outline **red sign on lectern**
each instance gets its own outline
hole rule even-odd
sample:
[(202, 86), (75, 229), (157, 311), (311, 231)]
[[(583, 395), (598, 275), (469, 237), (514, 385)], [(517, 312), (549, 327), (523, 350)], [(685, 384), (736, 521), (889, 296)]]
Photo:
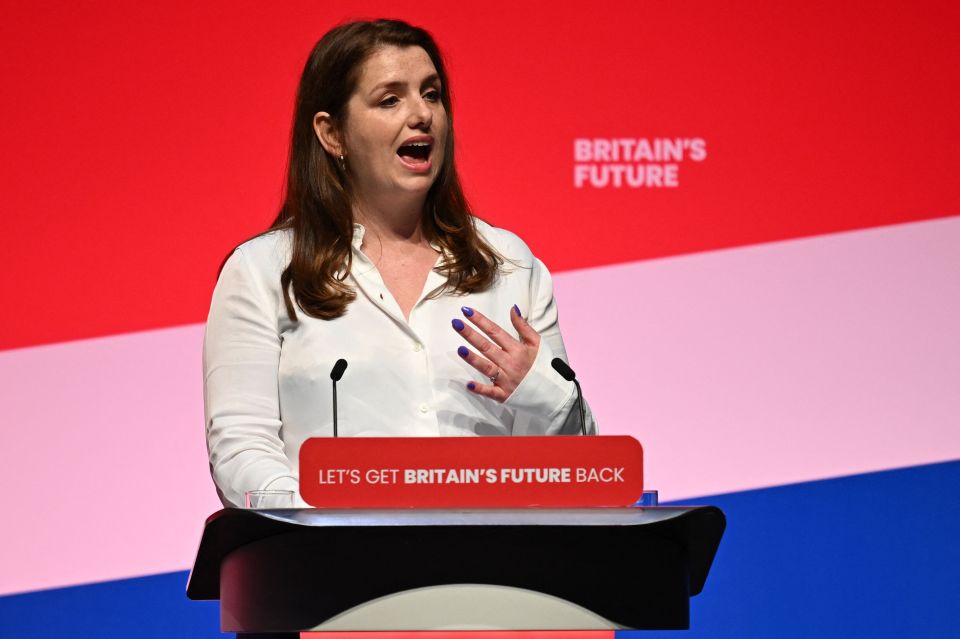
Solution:
[(542, 436), (534, 437), (374, 438), (311, 438), (300, 449), (300, 484), (302, 497), (308, 504), (320, 508), (419, 508), (614, 507), (634, 504), (643, 494), (642, 446), (630, 436)]

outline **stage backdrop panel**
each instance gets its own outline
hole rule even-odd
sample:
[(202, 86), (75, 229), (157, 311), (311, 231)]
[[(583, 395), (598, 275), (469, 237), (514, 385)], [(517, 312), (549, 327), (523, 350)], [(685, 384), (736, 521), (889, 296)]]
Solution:
[[(607, 2), (600, 4), (311, 1), (135, 4), (107, 1), (10, 4), (0, 24), (5, 99), (0, 105), (2, 220), (0, 368), (0, 478), (8, 491), (0, 558), (0, 635), (27, 637), (52, 632), (113, 636), (211, 633), (213, 608), (187, 603), (180, 588), (205, 516), (217, 507), (204, 450), (200, 360), (203, 324), (220, 261), (240, 242), (270, 225), (280, 206), (293, 100), (300, 69), (317, 37), (339, 21), (360, 17), (397, 16), (432, 30), (449, 57), (460, 171), (478, 216), (517, 232), (552, 269), (570, 358), (605, 434), (632, 434), (645, 443), (648, 483), (672, 501), (711, 495), (730, 513), (730, 528), (707, 590), (692, 603), (695, 631), (707, 636), (903, 635), (944, 636), (954, 547), (939, 531), (957, 529), (957, 508), (936, 506), (955, 481), (960, 449), (960, 175), (958, 101), (960, 94), (960, 4), (943, 0), (821, 3)], [(837, 566), (867, 586), (847, 617), (837, 605)], [(757, 587), (771, 565), (790, 572), (790, 588)], [(149, 631), (115, 610), (144, 610), (166, 621)], [(918, 503), (921, 514), (894, 521), (894, 508)], [(845, 543), (866, 537), (877, 540), (845, 555)]]

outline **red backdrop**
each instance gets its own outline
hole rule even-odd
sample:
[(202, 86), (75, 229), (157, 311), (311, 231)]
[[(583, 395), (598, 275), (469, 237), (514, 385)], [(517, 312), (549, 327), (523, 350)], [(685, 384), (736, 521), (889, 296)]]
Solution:
[[(481, 216), (518, 232), (555, 271), (943, 216), (960, 214), (957, 106), (960, 51), (955, 44), (959, 5), (954, 2), (891, 2), (812, 9), (810, 4), (612, 2), (555, 12), (535, 3), (495, 2), (465, 5), (429, 1), (417, 3), (331, 3), (289, 2), (282, 12), (258, 2), (167, 2), (161, 7), (120, 2), (9, 5), (0, 26), (5, 99), (1, 118), (4, 251), (0, 290), (7, 312), (0, 349), (203, 321), (219, 262), (234, 245), (268, 225), (279, 205), (294, 89), (305, 56), (320, 34), (345, 17), (401, 16), (433, 31), (446, 52), (452, 76), (460, 162), (468, 192)], [(578, 138), (702, 139), (707, 157), (681, 161), (677, 188), (574, 188), (574, 140)]]

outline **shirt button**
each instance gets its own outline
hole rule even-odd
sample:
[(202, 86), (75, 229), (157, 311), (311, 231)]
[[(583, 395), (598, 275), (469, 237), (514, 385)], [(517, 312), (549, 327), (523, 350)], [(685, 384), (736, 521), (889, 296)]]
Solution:
[(415, 352), (419, 352), (421, 351), (423, 347), (421, 343), (417, 342), (415, 342), (413, 346), (414, 353)]
[(419, 411), (422, 413), (426, 413), (429, 411), (429, 407), (427, 403), (421, 403), (419, 406)]

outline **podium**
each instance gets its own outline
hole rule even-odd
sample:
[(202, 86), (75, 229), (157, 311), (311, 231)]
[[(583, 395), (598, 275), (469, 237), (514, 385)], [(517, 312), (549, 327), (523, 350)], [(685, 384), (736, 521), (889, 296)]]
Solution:
[(718, 508), (685, 507), (470, 510), (337, 510), (315, 509), (252, 510), (224, 509), (208, 517), (186, 593), (192, 599), (221, 601), (221, 630), (244, 636), (295, 637), (303, 631), (530, 630), (688, 629), (690, 598), (702, 590), (725, 527), (725, 517)]

